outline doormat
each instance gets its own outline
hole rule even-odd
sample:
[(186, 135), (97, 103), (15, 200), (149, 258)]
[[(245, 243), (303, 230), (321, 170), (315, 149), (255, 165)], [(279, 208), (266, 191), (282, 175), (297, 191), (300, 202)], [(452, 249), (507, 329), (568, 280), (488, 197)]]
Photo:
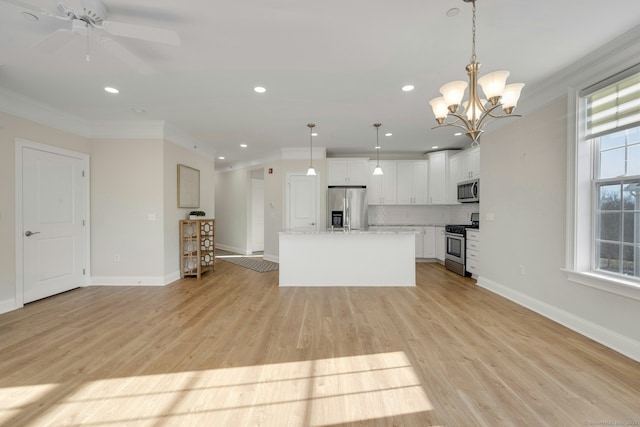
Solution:
[(278, 263), (266, 261), (262, 258), (262, 255), (246, 256), (223, 252), (217, 251), (216, 258), (237, 265), (259, 272), (265, 272), (274, 271), (279, 269)]

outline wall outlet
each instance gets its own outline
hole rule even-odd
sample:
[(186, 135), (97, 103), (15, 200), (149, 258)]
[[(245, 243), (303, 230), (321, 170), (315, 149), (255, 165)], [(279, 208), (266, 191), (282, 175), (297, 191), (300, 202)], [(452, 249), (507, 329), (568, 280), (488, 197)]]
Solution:
[(525, 269), (524, 265), (520, 265), (519, 268), (520, 266), (520, 274), (521, 276), (525, 276)]
[(119, 262), (120, 260), (120, 256), (119, 254), (115, 254), (114, 257), (114, 262)]

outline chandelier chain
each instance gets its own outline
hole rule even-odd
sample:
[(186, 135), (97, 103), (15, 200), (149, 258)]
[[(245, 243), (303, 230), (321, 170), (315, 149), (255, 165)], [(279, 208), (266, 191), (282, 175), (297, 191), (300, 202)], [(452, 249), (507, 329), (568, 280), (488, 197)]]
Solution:
[(472, 50), (471, 63), (475, 63), (476, 61), (476, 1), (474, 0), (472, 2), (472, 14), (473, 12), (472, 19)]

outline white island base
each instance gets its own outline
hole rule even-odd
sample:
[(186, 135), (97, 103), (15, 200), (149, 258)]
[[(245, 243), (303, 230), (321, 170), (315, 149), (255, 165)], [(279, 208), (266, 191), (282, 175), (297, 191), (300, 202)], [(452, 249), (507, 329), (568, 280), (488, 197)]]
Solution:
[(340, 232), (280, 232), (279, 237), (279, 286), (415, 286), (415, 232), (405, 232), (353, 231), (348, 233)]

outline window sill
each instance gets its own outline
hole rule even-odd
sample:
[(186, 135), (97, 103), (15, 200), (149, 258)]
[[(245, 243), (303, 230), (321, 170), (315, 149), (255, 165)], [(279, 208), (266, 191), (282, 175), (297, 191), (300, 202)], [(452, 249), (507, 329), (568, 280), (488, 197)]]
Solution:
[(562, 269), (567, 275), (569, 281), (629, 298), (637, 300), (640, 300), (640, 283), (632, 280), (626, 280), (621, 278), (617, 278), (593, 272), (580, 272), (566, 269)]

